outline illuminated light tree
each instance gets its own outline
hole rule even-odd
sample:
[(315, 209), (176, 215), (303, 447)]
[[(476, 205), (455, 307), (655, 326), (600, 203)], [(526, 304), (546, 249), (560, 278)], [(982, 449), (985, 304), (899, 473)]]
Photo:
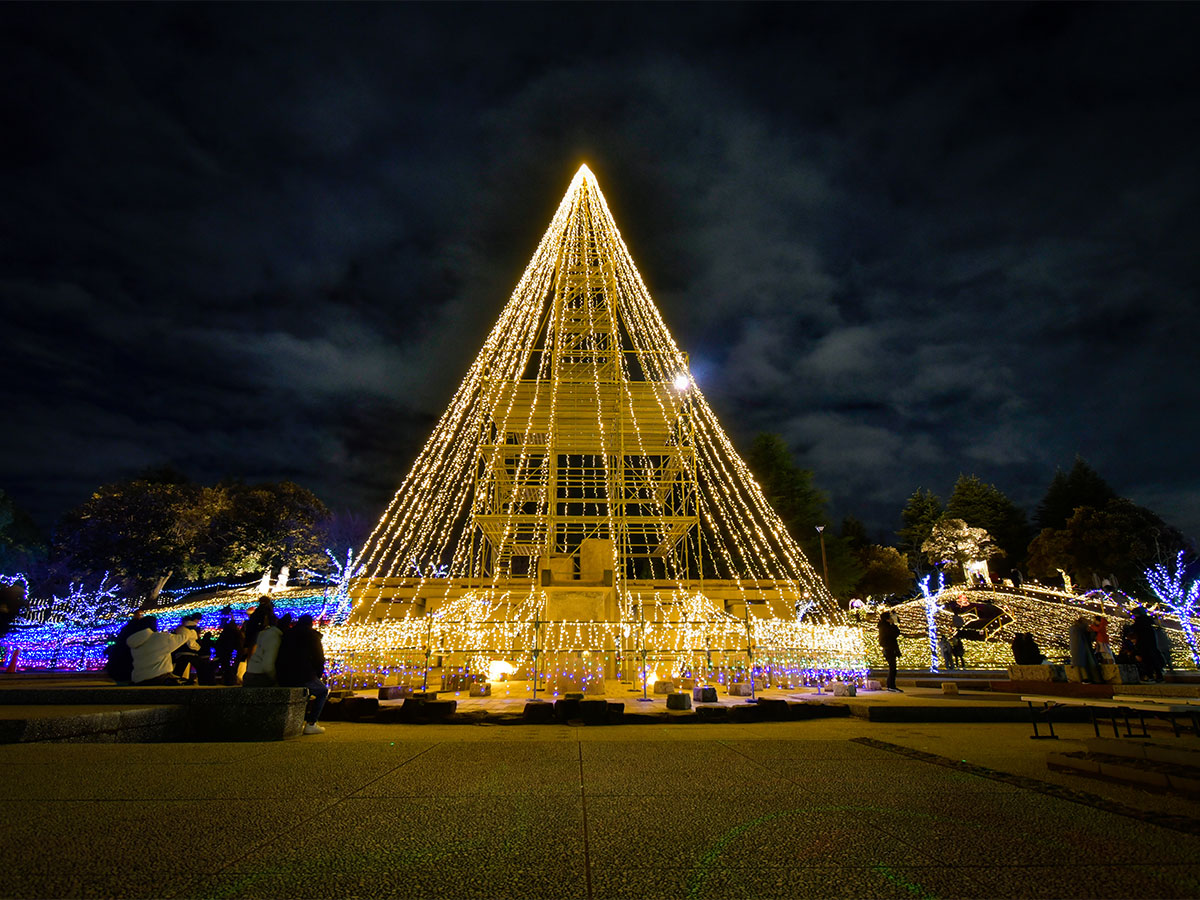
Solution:
[(70, 583), (66, 597), (54, 596), (50, 605), (51, 617), (73, 626), (84, 626), (106, 621), (119, 619), (131, 613), (136, 603), (132, 600), (119, 596), (120, 585), (108, 583), (109, 573), (105, 572), (96, 587), (89, 589), (82, 583)]
[(1031, 538), (1025, 513), (997, 488), (975, 476), (961, 475), (957, 481), (953, 492), (946, 505), (945, 518), (962, 519), (970, 526), (984, 529), (1002, 552), (995, 555), (1004, 557), (1009, 566), (1023, 565), (1027, 546)]
[(1003, 551), (997, 547), (988, 532), (982, 528), (970, 527), (963, 519), (945, 518), (934, 525), (930, 537), (922, 544), (921, 549), (929, 561), (935, 563), (946, 561), (957, 563), (962, 569), (965, 578), (970, 579), (970, 564), (1003, 555)]
[(1189, 585), (1185, 580), (1186, 568), (1184, 564), (1185, 551), (1180, 551), (1175, 561), (1173, 571), (1161, 563), (1145, 571), (1146, 579), (1153, 591), (1178, 619), (1195, 663), (1200, 666), (1200, 650), (1198, 650), (1194, 621), (1200, 602), (1200, 578), (1192, 580)]
[[(440, 621), (496, 622), (491, 638), (546, 649), (547, 623), (576, 620), (611, 623), (579, 635), (579, 645), (597, 641), (617, 655), (646, 630), (627, 623), (681, 622), (684, 603), (698, 594), (741, 620), (749, 606), (755, 619), (795, 619), (797, 609), (836, 625), (843, 616), (725, 434), (641, 279), (591, 171), (581, 166), (507, 305), (360, 555), (365, 574), (350, 588), (356, 603), (341, 645), (350, 650), (381, 645), (406, 628), (395, 619), (419, 619), (434, 642), (436, 624), (425, 620), (437, 609)], [(519, 635), (499, 622), (532, 623)]]
[(347, 550), (345, 564), (341, 563), (330, 550), (326, 549), (325, 553), (334, 568), (332, 575), (304, 569), (300, 573), (313, 579), (331, 582), (331, 589), (325, 590), (325, 602), (318, 618), (327, 618), (336, 623), (342, 623), (348, 615), (352, 604), (350, 589), (352, 581), (363, 573), (365, 567), (354, 560), (354, 552), (351, 548)]
[(935, 591), (930, 590), (929, 583), (932, 576), (928, 574), (918, 583), (922, 593), (926, 617), (926, 626), (930, 655), (930, 672), (939, 673), (939, 646), (936, 614), (941, 611), (938, 602), (944, 588), (944, 580), (943, 573), (938, 573), (938, 586)]

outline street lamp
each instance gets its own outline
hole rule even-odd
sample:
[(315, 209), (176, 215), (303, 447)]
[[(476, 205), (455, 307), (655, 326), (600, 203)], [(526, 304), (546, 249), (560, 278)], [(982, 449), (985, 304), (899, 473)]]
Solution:
[(826, 551), (823, 533), (825, 525), (819, 525), (815, 527), (820, 537), (820, 541), (824, 576), (824, 580), (827, 590), (829, 589), (828, 570)]

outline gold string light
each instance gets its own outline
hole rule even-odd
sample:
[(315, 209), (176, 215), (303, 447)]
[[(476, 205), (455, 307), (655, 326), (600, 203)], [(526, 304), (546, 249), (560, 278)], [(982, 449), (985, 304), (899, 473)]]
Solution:
[(360, 555), (365, 572), (350, 588), (355, 604), (349, 621), (327, 633), (329, 655), (365, 681), (422, 667), (480, 674), (502, 661), (534, 677), (541, 665), (549, 683), (593, 682), (607, 676), (677, 677), (704, 659), (705, 678), (718, 669), (745, 668), (752, 649), (764, 666), (813, 673), (861, 673), (865, 651), (858, 630), (850, 627), (717, 421), (646, 288), (590, 169), (580, 167), (507, 304)]

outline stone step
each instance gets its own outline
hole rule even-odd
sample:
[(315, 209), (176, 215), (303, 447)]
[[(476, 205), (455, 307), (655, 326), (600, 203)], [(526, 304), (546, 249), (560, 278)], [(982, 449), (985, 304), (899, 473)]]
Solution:
[(1171, 743), (1167, 744), (1122, 738), (1112, 738), (1103, 737), (1085, 739), (1085, 745), (1089, 753), (1136, 759), (1145, 759), (1164, 764), (1200, 769), (1200, 741)]
[(1047, 755), (1047, 768), (1058, 771), (1067, 771), (1091, 777), (1097, 777), (1147, 789), (1180, 793), (1194, 797), (1200, 797), (1200, 768), (1188, 765), (1177, 765), (1144, 758), (1085, 751), (1063, 753), (1053, 752)]

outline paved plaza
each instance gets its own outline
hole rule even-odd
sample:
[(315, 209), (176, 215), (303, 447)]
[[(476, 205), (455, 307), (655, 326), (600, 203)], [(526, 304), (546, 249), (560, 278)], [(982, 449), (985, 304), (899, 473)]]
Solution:
[(1028, 725), (890, 725), (851, 718), (788, 723), (580, 727), (419, 726), (331, 723), (325, 735), (269, 744), (31, 744), (0, 746), (3, 896), (10, 897), (629, 897), (1200, 897), (1200, 803), (1046, 770), (1045, 753), (1081, 747), (1090, 725), (1064, 725), (1060, 742), (1030, 742)]

